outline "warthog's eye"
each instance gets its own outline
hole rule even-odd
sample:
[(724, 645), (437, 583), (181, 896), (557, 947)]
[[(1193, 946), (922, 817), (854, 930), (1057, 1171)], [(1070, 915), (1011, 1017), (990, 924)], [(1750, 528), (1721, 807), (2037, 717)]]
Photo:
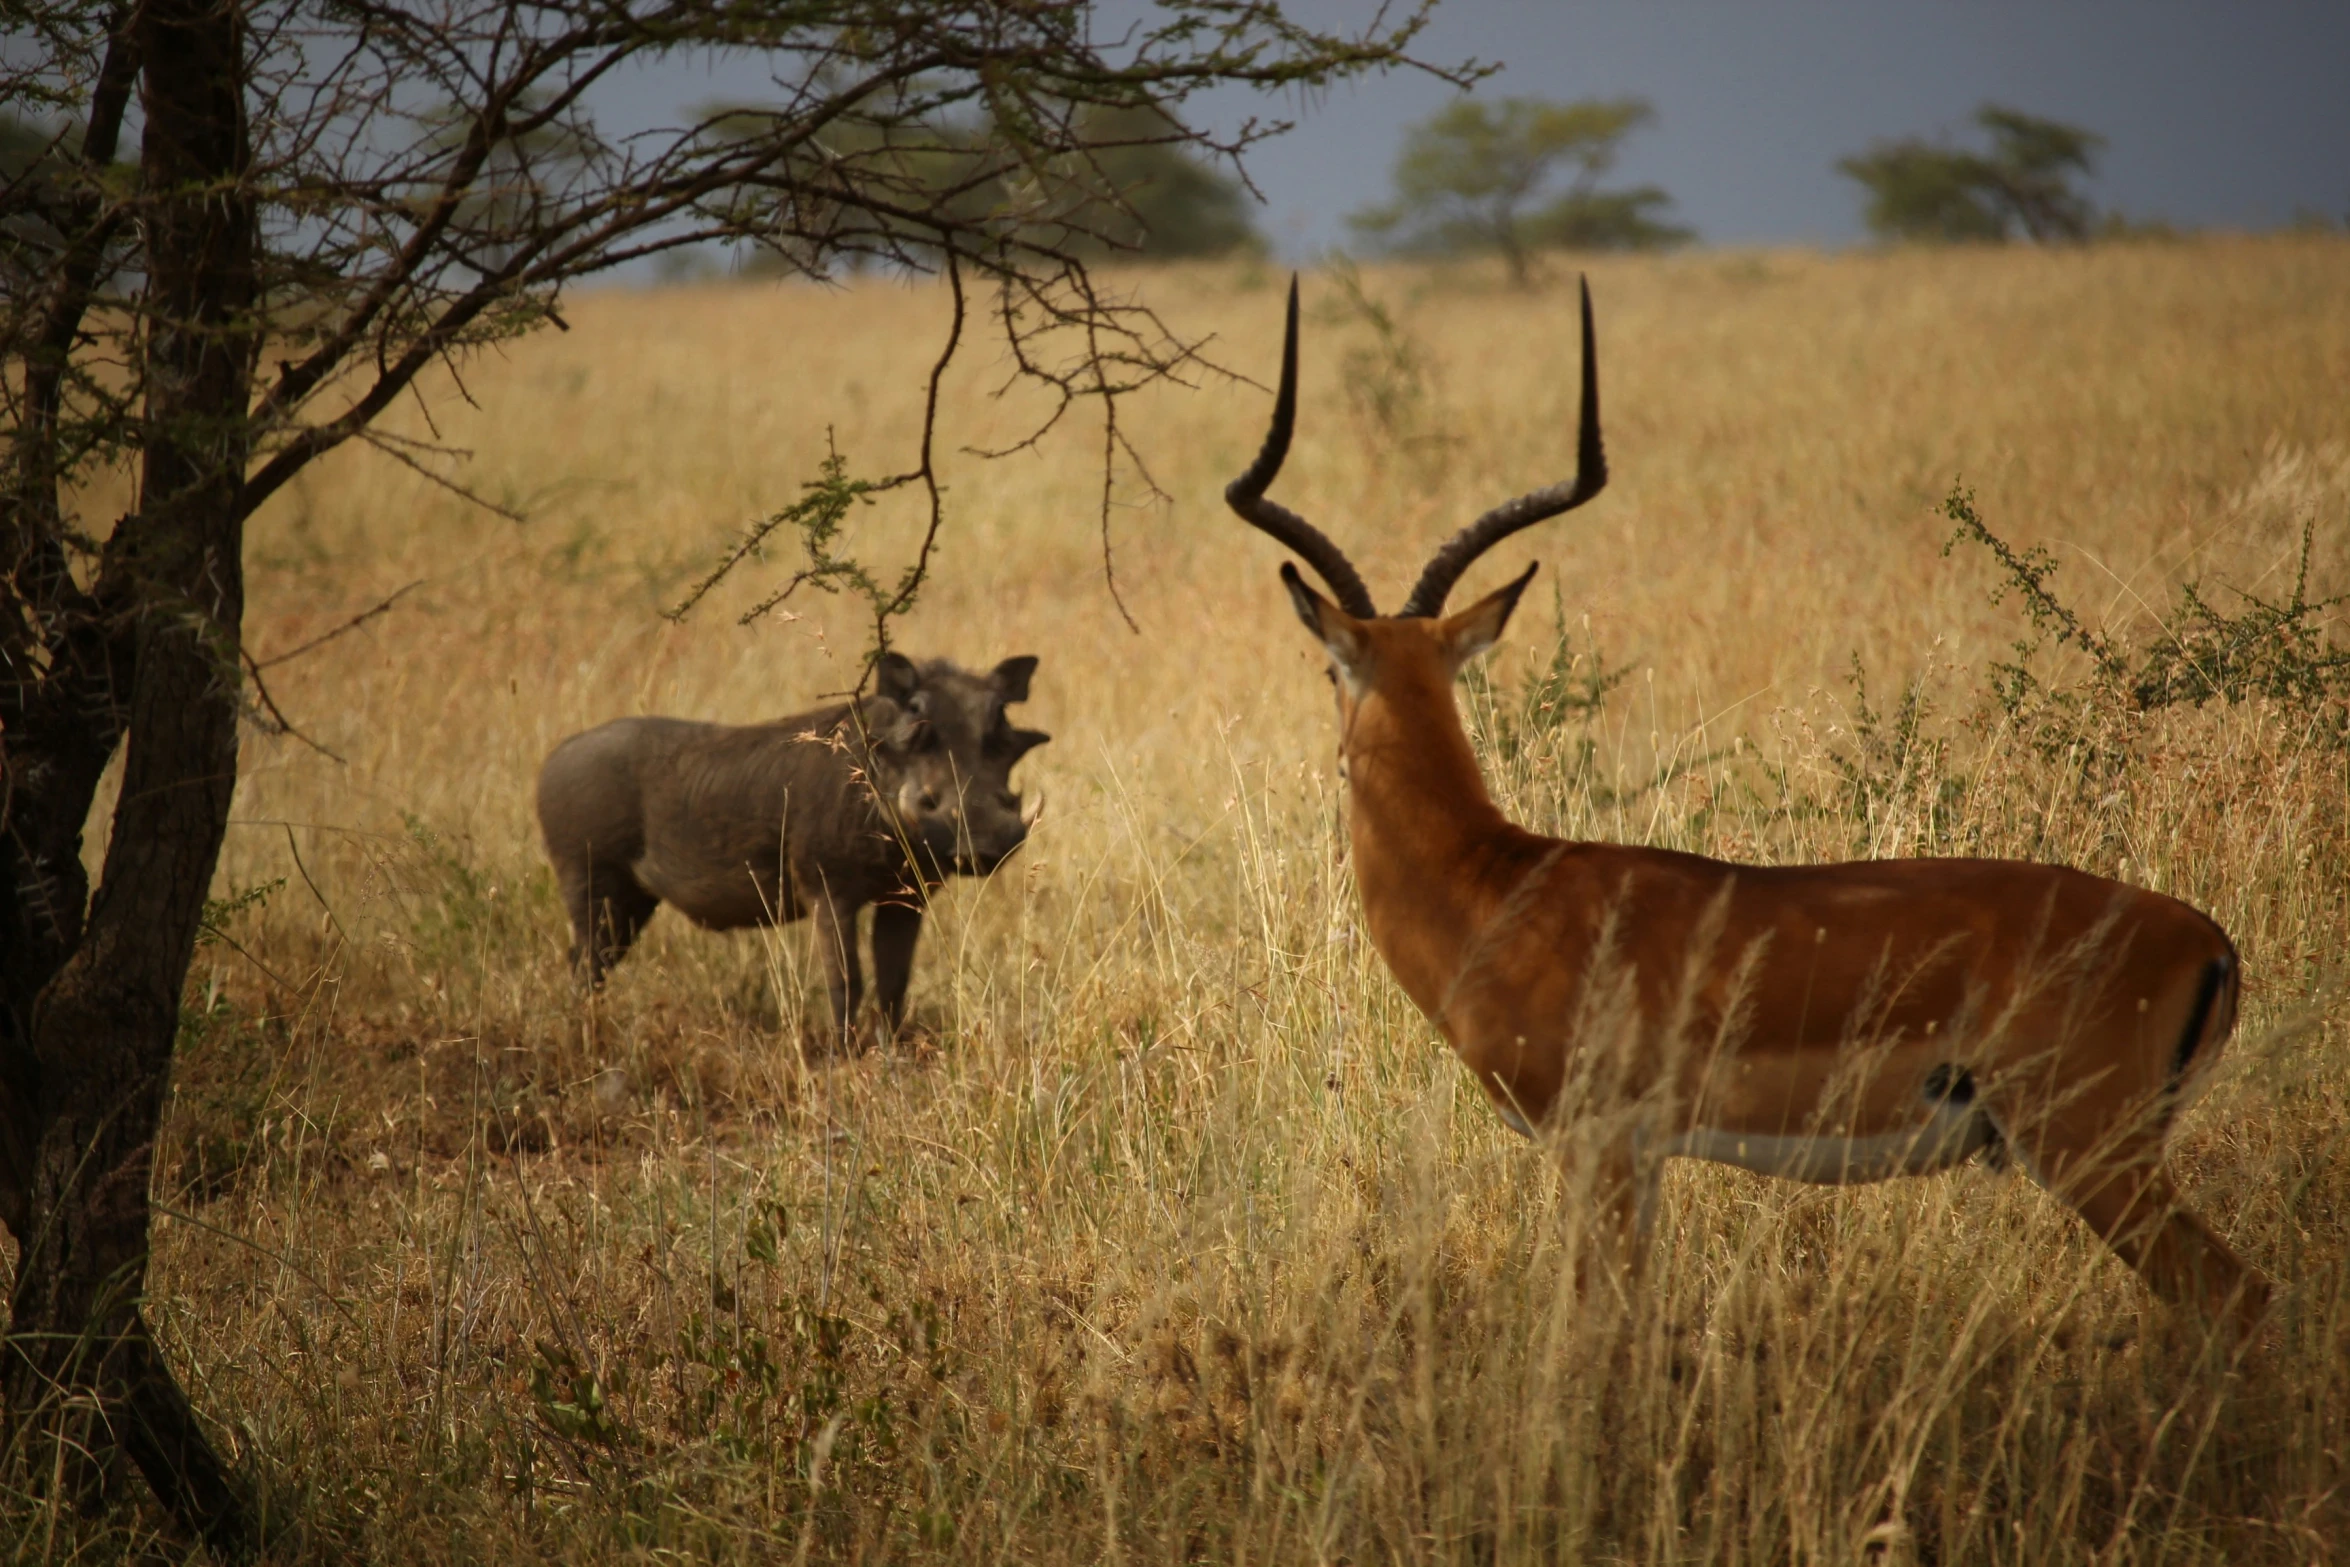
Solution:
[(939, 796), (933, 791), (924, 791), (919, 798), (918, 803), (919, 809), (925, 813), (934, 812), (939, 808)]

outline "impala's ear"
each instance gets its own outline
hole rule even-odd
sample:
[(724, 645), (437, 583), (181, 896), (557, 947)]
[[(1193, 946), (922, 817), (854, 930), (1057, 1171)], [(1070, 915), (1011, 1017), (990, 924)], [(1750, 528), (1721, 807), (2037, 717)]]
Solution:
[(1539, 568), (1533, 563), (1519, 577), (1469, 607), (1443, 619), (1436, 633), (1454, 671), (1487, 650), (1498, 640), (1519, 599)]
[(1292, 563), (1284, 562), (1280, 573), (1301, 621), (1323, 646), (1339, 670), (1352, 680), (1368, 645), (1359, 621), (1313, 591)]

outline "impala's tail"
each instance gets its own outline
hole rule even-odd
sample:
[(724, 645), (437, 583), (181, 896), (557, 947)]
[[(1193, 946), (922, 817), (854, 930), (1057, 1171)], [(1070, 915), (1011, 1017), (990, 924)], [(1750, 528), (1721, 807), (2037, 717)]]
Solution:
[(2233, 950), (2207, 963), (2188, 1021), (2174, 1053), (2169, 1086), (2174, 1103), (2183, 1102), (2196, 1059), (2207, 1039), (2215, 1048), (2228, 1037), (2235, 1024), (2239, 963)]

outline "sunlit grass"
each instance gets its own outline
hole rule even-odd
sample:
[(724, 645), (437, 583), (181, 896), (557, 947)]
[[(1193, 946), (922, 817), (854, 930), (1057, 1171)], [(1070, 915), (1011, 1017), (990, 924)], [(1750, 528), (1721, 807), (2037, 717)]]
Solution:
[[(1279, 552), (1221, 511), (1220, 489), (1261, 437), (1267, 394), (1217, 377), (1139, 397), (1123, 417), (1165, 499), (1122, 470), (1109, 534), (1132, 633), (1102, 584), (1100, 430), (1078, 415), (1031, 454), (980, 462), (1039, 412), (983, 349), (949, 380), (946, 546), (903, 644), (976, 664), (1042, 654), (1030, 720), (1057, 737), (1021, 771), (1052, 803), (1030, 847), (991, 882), (950, 887), (917, 957), (914, 1041), (845, 1062), (801, 1057), (823, 999), (803, 930), (719, 938), (664, 915), (592, 1007), (576, 995), (528, 801), (537, 761), (564, 734), (627, 712), (752, 721), (851, 683), (864, 638), (852, 608), (816, 598), (749, 628), (731, 619), (771, 575), (673, 625), (659, 617), (744, 520), (778, 508), (834, 442), (859, 473), (906, 467), (945, 305), (927, 286), (725, 287), (577, 300), (570, 333), (517, 344), (432, 405), (461, 483), (526, 517), (503, 522), (383, 459), (350, 452), (294, 484), (254, 526), (250, 645), (266, 659), (415, 581), (395, 610), (271, 674), (276, 700), (336, 762), (292, 737), (251, 738), (219, 891), (286, 880), (201, 954), (164, 1175), (158, 1313), (204, 1408), (317, 1556), (1089, 1561), (2306, 1561), (2350, 1535), (2344, 951), (2350, 951), (2350, 774), (2268, 708), (2165, 715), (2140, 734), (2130, 789), (2092, 798), (1983, 704), (1984, 671), (2021, 629), (1934, 507), (1962, 476), (1994, 527), (2058, 549), (2061, 590), (2103, 625), (2138, 626), (2184, 576), (2271, 593), (2313, 515), (2320, 587), (2350, 587), (2350, 251), (2299, 239), (1945, 254), (1676, 256), (1595, 266), (1612, 488), (1598, 504), (1504, 546), (1476, 580), (1546, 563), (1479, 702), (1482, 730), (1564, 640), (1572, 668), (1626, 672), (1599, 702), (1488, 758), (1504, 806), (1540, 829), (1779, 861), (1956, 849), (2060, 859), (2188, 897), (2230, 926), (2249, 961), (2247, 1025), (2176, 1151), (2196, 1204), (2289, 1289), (2272, 1333), (2241, 1368), (2160, 1325), (2133, 1278), (2027, 1182), (1981, 1171), (1841, 1193), (1675, 1166), (1646, 1295), (1625, 1304), (1576, 1293), (1582, 1145), (1535, 1150), (1506, 1134), (1366, 947), (1345, 862), (1327, 690), (1273, 578)], [(1278, 493), (1342, 540), (1389, 604), (1436, 540), (1498, 498), (1564, 476), (1575, 385), (1571, 287), (1516, 294), (1481, 272), (1370, 273), (1412, 356), (1309, 277), (1301, 436)], [(1279, 278), (1207, 268), (1126, 279), (1235, 371), (1271, 378)], [(1852, 655), (1881, 710), (1918, 680), (1946, 752), (1856, 803), (1832, 757), (1863, 757)], [(869, 512), (862, 544), (893, 568), (920, 527), (911, 495)]]

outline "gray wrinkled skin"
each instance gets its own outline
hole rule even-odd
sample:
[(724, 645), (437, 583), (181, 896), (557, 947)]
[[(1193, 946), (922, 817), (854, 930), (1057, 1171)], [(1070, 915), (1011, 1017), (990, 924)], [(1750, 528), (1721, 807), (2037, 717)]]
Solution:
[(1019, 847), (1028, 830), (1008, 777), (1016, 761), (1050, 736), (1011, 725), (1005, 709), (1027, 698), (1036, 657), (1015, 657), (980, 675), (939, 659), (919, 665), (893, 652), (876, 666), (875, 695), (762, 724), (733, 726), (657, 717), (620, 719), (565, 740), (545, 760), (537, 786), (538, 817), (574, 932), (571, 960), (592, 985), (620, 960), (660, 903), (669, 903), (705, 929), (724, 930), (814, 918), (838, 1036), (850, 1038), (864, 986), (856, 946), (856, 911), (874, 904), (871, 942), (879, 1007), (891, 1033), (900, 1026), (926, 895), (950, 874), (985, 875)]

